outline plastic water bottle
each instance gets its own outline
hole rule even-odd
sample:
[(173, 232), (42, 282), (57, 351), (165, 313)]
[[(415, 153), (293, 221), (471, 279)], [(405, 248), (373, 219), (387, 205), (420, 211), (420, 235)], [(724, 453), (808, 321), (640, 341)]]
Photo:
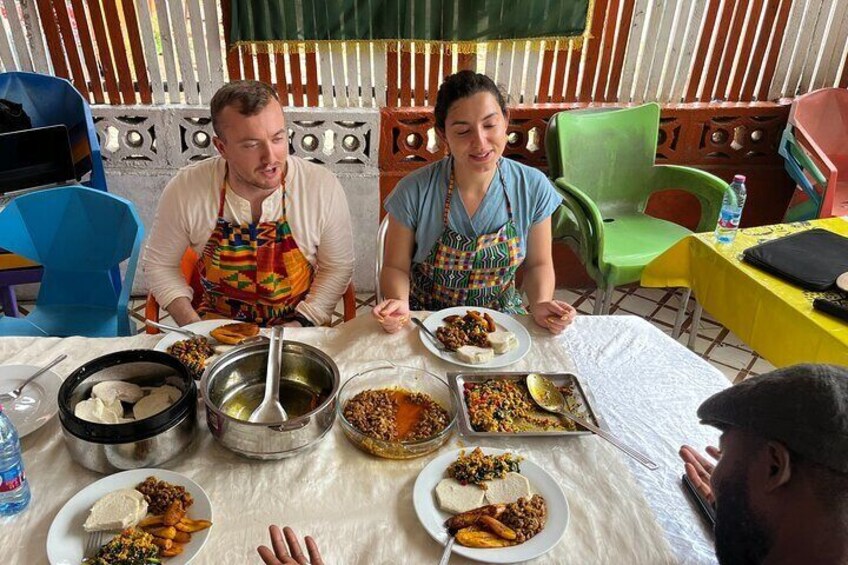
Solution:
[(11, 516), (25, 509), (30, 501), (31, 495), (29, 485), (25, 475), (21, 454), (20, 443), (16, 430), (0, 404), (0, 516)]
[(743, 209), (747, 195), (745, 184), (746, 177), (742, 175), (735, 175), (732, 182), (727, 188), (724, 194), (722, 204), (721, 211), (715, 231), (716, 242), (723, 244), (729, 244), (735, 239)]

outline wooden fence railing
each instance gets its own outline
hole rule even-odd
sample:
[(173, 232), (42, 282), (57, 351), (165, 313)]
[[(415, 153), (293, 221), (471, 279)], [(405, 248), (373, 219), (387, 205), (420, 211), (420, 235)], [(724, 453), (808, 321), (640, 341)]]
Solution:
[(256, 53), (252, 48), (226, 50), (226, 32), (229, 28), (229, 0), (0, 0), (0, 70), (31, 70), (69, 78), (94, 104), (208, 104), (214, 90), (227, 79), (254, 78), (273, 84), (289, 106), (400, 107), (433, 105), (438, 85), (446, 75), (467, 67), (492, 75), (518, 105), (579, 102), (643, 102), (682, 103), (719, 101), (744, 102), (780, 99), (825, 86), (848, 86), (848, 1), (837, 0), (595, 0), (591, 17), (593, 35), (578, 48), (572, 42), (553, 42), (540, 51), (527, 45), (461, 55), (444, 46), (421, 44), (412, 53), (390, 51), (374, 46), (316, 46), (282, 55)]

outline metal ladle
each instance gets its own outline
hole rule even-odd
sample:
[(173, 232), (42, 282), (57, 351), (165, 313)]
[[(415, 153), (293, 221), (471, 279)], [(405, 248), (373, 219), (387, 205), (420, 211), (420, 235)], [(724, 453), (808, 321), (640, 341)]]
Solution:
[(281, 363), (284, 344), (283, 325), (278, 325), (271, 328), (268, 358), (266, 373), (265, 394), (261, 403), (251, 414), (248, 421), (252, 423), (277, 424), (288, 419), (288, 415), (279, 401)]
[(608, 432), (568, 411), (565, 399), (561, 392), (551, 380), (539, 374), (532, 373), (527, 375), (526, 382), (529, 392), (536, 404), (547, 411), (559, 414), (591, 431), (611, 444), (650, 470), (658, 470), (658, 465), (642, 453), (630, 447)]

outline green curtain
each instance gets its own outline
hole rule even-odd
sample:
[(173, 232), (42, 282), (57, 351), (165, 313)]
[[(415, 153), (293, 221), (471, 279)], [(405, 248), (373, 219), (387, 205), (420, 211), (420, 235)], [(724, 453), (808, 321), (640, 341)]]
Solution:
[(282, 46), (306, 42), (325, 41), (442, 42), (463, 44), (471, 51), (474, 44), (508, 40), (571, 39), (583, 37), (587, 31), (588, 13), (593, 0), (231, 0), (231, 44), (248, 43), (278, 51)]

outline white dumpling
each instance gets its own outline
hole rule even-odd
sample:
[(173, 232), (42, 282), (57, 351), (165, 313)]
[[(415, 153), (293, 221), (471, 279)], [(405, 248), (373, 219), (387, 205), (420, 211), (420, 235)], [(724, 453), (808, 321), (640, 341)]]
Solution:
[(467, 345), (463, 345), (456, 350), (456, 355), (459, 360), (466, 363), (475, 364), (485, 363), (493, 359), (494, 355), (494, 351), (490, 348), (482, 348), (475, 346)]
[(167, 393), (157, 392), (151, 394), (144, 397), (133, 406), (133, 414), (136, 420), (139, 420), (150, 417), (165, 410), (175, 402), (171, 401)]
[(112, 424), (123, 423), (123, 410), (120, 401), (116, 400), (111, 403), (105, 403), (101, 398), (91, 398), (75, 404), (74, 412), (75, 416), (79, 418), (90, 422), (104, 424)]
[(104, 381), (93, 386), (91, 393), (92, 397), (102, 399), (105, 403), (110, 404), (117, 400), (133, 404), (143, 397), (144, 393), (141, 387), (133, 383), (122, 381)]
[(454, 514), (458, 514), (464, 512), (477, 508), (483, 505), (485, 491), (477, 485), (463, 485), (453, 478), (444, 478), (436, 487), (435, 492), (438, 504), (443, 511)]
[(518, 346), (518, 342), (514, 333), (507, 331), (498, 330), (487, 335), (487, 337), (495, 354), (501, 354), (505, 353)]
[(525, 498), (532, 495), (529, 480), (524, 476), (518, 473), (510, 472), (502, 479), (498, 479), (487, 482), (487, 488), (485, 496), (489, 504), (511, 503), (516, 501), (520, 498)]

